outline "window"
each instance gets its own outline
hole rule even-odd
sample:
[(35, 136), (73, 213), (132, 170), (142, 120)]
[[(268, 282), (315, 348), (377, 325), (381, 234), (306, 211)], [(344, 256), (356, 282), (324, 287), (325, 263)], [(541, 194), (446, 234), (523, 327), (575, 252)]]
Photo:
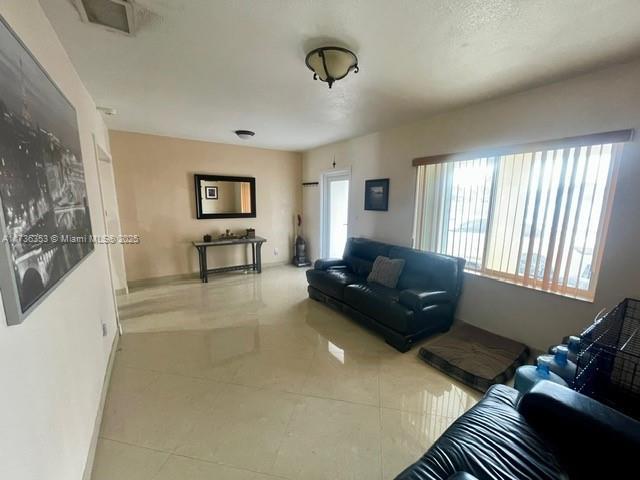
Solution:
[(416, 248), (464, 258), (467, 271), (528, 287), (588, 300), (593, 300), (611, 205), (617, 161), (623, 142), (630, 139), (632, 131), (621, 131), (507, 148), (485, 153), (448, 155), (413, 160), (418, 167), (415, 230), (414, 235)]

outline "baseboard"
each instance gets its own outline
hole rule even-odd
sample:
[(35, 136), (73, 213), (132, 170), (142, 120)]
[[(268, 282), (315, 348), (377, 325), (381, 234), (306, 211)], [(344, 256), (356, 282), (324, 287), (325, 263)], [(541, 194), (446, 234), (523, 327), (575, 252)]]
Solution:
[(281, 261), (268, 263), (263, 264), (262, 267), (264, 269), (289, 265), (290, 266), (294, 267), (294, 266), (291, 262), (291, 260), (285, 260)]
[(101, 425), (104, 409), (106, 399), (116, 352), (119, 341), (120, 335), (116, 332), (112, 345), (107, 367), (103, 381), (102, 390), (99, 404), (94, 423), (93, 432), (82, 478), (82, 480), (91, 480), (96, 451)]
[[(198, 272), (192, 272), (194, 273), (178, 274), (147, 278), (138, 280), (128, 281), (129, 290), (164, 285), (170, 283), (200, 278)], [(284, 260), (284, 261), (265, 263), (261, 266), (263, 270), (271, 268), (289, 265), (294, 267), (289, 260)], [(216, 274), (210, 274), (210, 278), (214, 275), (219, 275), (220, 273)]]
[(147, 278), (132, 281), (128, 281), (129, 290), (140, 288), (152, 287), (174, 282), (194, 279), (198, 279), (199, 276), (197, 272), (193, 272), (195, 273), (179, 274)]

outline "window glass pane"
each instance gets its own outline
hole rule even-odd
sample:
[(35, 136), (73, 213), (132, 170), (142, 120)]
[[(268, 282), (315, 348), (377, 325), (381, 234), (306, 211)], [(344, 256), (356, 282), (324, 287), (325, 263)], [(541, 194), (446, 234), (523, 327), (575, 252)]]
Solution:
[[(427, 195), (429, 201), (424, 213), (429, 217), (425, 224), (425, 230), (430, 233), (423, 244), (423, 248), (454, 256), (465, 258), (467, 262), (466, 268), (480, 270), (485, 247), (491, 189), (495, 159), (482, 158), (448, 165), (443, 169), (436, 165), (427, 167), (429, 180), (426, 187), (433, 195)], [(432, 197), (438, 195), (437, 199)]]
[(467, 259), (466, 268), (497, 278), (539, 289), (587, 297), (592, 296), (598, 260), (601, 256), (603, 229), (611, 185), (614, 145), (606, 144), (538, 151), (425, 166), (419, 168), (416, 219), (418, 242), (420, 248)]

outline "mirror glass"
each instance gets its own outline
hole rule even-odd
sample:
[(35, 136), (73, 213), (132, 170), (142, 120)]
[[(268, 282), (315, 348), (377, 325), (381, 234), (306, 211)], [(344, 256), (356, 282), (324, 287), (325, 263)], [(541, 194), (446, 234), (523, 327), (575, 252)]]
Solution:
[(255, 179), (251, 177), (231, 177), (207, 175), (196, 175), (196, 198), (198, 218), (230, 218), (255, 217)]

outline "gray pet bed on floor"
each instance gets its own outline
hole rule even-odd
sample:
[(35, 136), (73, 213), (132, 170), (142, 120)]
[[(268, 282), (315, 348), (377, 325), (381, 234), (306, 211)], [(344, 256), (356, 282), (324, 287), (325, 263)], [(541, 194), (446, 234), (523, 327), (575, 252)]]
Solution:
[(529, 350), (526, 345), (486, 331), (470, 325), (464, 324), (433, 340), (424, 345), (419, 351), (419, 357), (433, 367), (477, 390), (484, 392), (492, 385), (498, 383), (504, 383), (512, 377), (516, 369), (525, 363), (529, 355)]

